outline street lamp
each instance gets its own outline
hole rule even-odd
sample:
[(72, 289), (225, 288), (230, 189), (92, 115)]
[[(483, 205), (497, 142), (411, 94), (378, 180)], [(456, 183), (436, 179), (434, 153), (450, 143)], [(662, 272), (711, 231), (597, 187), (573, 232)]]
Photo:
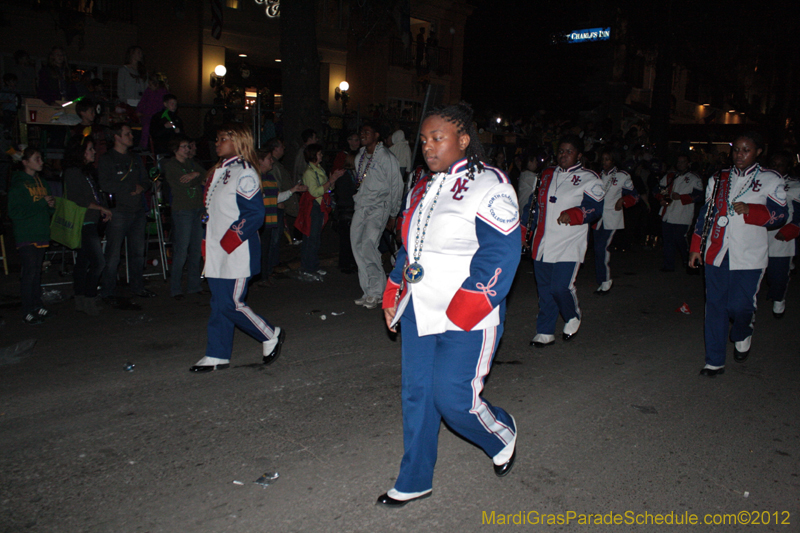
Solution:
[(349, 100), (349, 94), (348, 92), (350, 87), (348, 81), (342, 81), (339, 85), (335, 90), (335, 100), (339, 101), (340, 99), (342, 102), (342, 113), (345, 114), (347, 113), (347, 104)]
[(214, 70), (211, 74), (210, 83), (212, 89), (224, 84), (224, 78), (227, 72), (226, 66), (220, 64), (216, 66)]

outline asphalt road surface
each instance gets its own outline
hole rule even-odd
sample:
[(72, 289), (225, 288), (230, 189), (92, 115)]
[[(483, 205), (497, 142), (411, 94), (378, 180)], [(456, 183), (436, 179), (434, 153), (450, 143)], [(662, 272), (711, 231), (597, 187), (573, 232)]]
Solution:
[[(400, 342), (387, 335), (381, 311), (355, 307), (353, 300), (361, 295), (356, 277), (332, 269), (322, 284), (281, 278), (274, 287), (251, 290), (248, 304), (288, 333), (281, 357), (272, 367), (261, 366), (261, 345), (237, 331), (231, 369), (198, 376), (187, 371), (205, 352), (208, 296), (172, 301), (166, 283), (151, 281), (147, 287), (159, 294), (138, 312), (107, 309), (97, 318), (75, 313), (69, 300), (53, 306), (58, 315), (40, 327), (23, 326), (15, 308), (0, 309), (7, 323), (0, 328), (0, 349), (34, 338), (37, 344), (20, 358), (0, 358), (0, 532), (315, 532), (632, 531), (800, 531), (800, 393), (800, 287), (790, 283), (786, 316), (775, 321), (770, 304), (761, 299), (751, 355), (746, 364), (733, 363), (731, 344), (725, 375), (712, 379), (697, 376), (703, 364), (703, 281), (701, 276), (659, 272), (659, 252), (626, 252), (613, 256), (614, 287), (608, 296), (595, 296), (591, 258), (576, 281), (584, 319), (576, 339), (538, 350), (527, 345), (535, 332), (536, 296), (531, 264), (523, 260), (509, 304), (504, 334), (484, 396), (515, 416), (519, 429), (518, 458), (510, 476), (495, 478), (490, 458), (442, 425), (432, 497), (397, 510), (376, 507), (375, 498), (393, 486), (402, 453), (400, 389)], [(254, 483), (261, 475), (276, 473), (280, 476), (267, 487)], [(679, 522), (696, 519), (694, 526), (658, 525), (657, 520)], [(0, 282), (8, 295), (14, 274)], [(692, 314), (676, 311), (685, 302)], [(733, 519), (753, 525), (729, 525)]]

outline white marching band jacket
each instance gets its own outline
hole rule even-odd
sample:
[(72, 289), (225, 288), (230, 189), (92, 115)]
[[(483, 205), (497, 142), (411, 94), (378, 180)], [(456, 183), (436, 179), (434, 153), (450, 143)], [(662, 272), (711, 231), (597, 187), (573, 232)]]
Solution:
[(618, 211), (615, 208), (616, 204), (621, 197), (623, 200), (623, 209), (630, 207), (638, 202), (639, 196), (634, 187), (631, 176), (627, 172), (619, 170), (615, 167), (607, 172), (603, 171), (601, 175), (601, 179), (603, 183), (604, 195), (604, 204), (602, 218), (597, 222), (596, 229), (616, 230), (624, 229), (624, 215), (622, 209)]
[(690, 225), (694, 217), (694, 204), (703, 199), (703, 187), (701, 179), (693, 173), (687, 171), (681, 174), (670, 172), (660, 180), (659, 185), (666, 190), (666, 194), (657, 194), (656, 198), (660, 200), (665, 197), (671, 197), (672, 193), (677, 193), (681, 196), (680, 200), (673, 200), (669, 205), (662, 207), (659, 213), (664, 222), (679, 225)]
[[(780, 228), (786, 223), (788, 212), (784, 179), (778, 173), (763, 168), (757, 163), (742, 171), (735, 168), (719, 172), (710, 178), (706, 191), (706, 201), (699, 214), (692, 238), (691, 251), (699, 253), (701, 249), (703, 228), (706, 214), (711, 208), (712, 222), (707, 236), (704, 262), (719, 267), (728, 253), (730, 270), (750, 270), (767, 268), (768, 260), (767, 230)], [(732, 205), (737, 202), (748, 203), (749, 214), (740, 215), (735, 213)], [(711, 198), (716, 180), (720, 182), (714, 199)]]
[[(532, 259), (549, 263), (566, 262), (582, 263), (587, 249), (588, 226), (602, 215), (604, 207), (604, 194), (603, 183), (596, 173), (578, 164), (568, 169), (553, 167), (544, 170), (540, 179), (539, 193), (536, 204), (531, 211), (536, 227), (533, 238), (532, 249)], [(570, 223), (565, 225), (557, 222), (563, 211), (570, 215)]]
[(250, 277), (260, 272), (260, 245), (258, 231), (264, 220), (264, 210), (260, 178), (257, 171), (243, 159), (237, 156), (227, 160), (216, 170), (206, 186), (205, 203), (208, 218), (203, 246), (205, 261), (205, 276), (211, 278), (236, 279)]
[[(786, 187), (788, 213), (787, 217), (788, 223), (780, 229), (772, 230), (768, 231), (768, 251), (769, 257), (793, 257), (796, 252), (796, 239), (800, 231), (800, 180), (784, 176)], [(778, 233), (782, 234), (785, 240), (779, 240), (775, 238)]]
[[(398, 322), (412, 297), (419, 335), (423, 336), (451, 331), (469, 331), (486, 329), (499, 325), (504, 318), (506, 297), (512, 284), (519, 261), (521, 246), (517, 196), (507, 177), (498, 169), (486, 166), (483, 170), (473, 167), (474, 177), (469, 177), (469, 160), (463, 159), (451, 166), (448, 171), (426, 176), (419, 181), (408, 195), (402, 226), (403, 246), (398, 254), (395, 268), (390, 275), (383, 299), (383, 308), (397, 307), (394, 323)], [(417, 262), (425, 270), (422, 279), (410, 284), (403, 277), (405, 267)]]

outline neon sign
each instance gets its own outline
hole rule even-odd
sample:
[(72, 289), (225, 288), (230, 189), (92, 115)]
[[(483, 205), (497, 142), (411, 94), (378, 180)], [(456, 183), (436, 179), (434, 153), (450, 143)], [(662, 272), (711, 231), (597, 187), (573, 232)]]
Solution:
[(255, 0), (256, 4), (261, 5), (265, 5), (265, 11), (267, 16), (271, 18), (276, 18), (280, 16), (280, 0)]
[(601, 41), (605, 41), (610, 39), (610, 27), (605, 28), (597, 28), (576, 30), (566, 34), (565, 33), (566, 41), (570, 43)]

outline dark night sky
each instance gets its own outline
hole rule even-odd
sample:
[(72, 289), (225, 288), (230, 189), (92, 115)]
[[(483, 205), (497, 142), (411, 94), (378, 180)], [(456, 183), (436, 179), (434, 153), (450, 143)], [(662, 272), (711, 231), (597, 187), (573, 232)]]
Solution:
[[(611, 43), (595, 43), (550, 45), (550, 37), (553, 32), (610, 26), (614, 37), (619, 12), (627, 23), (628, 56), (638, 48), (656, 48), (666, 35), (670, 35), (676, 62), (684, 65), (707, 86), (711, 85), (722, 100), (738, 90), (738, 99), (753, 86), (747, 75), (757, 64), (759, 76), (755, 88), (772, 95), (797, 85), (797, 75), (786, 77), (786, 66), (800, 54), (800, 42), (797, 38), (799, 19), (786, 13), (787, 3), (774, 0), (764, 0), (757, 4), (741, 2), (721, 3), (711, 0), (596, 0), (589, 2), (574, 0), (471, 0), (476, 9), (468, 19), (465, 34), (464, 69), (462, 98), (471, 103), (477, 112), (527, 116), (539, 109), (561, 112), (600, 103), (578, 97), (580, 85), (609, 73), (612, 47)], [(797, 108), (796, 97), (790, 105)]]
[(467, 21), (465, 38), (463, 98), (480, 111), (512, 112), (529, 114), (540, 108), (557, 106), (565, 100), (564, 88), (579, 81), (590, 61), (581, 61), (583, 65), (577, 65), (576, 60), (595, 55), (610, 48), (608, 43), (571, 44), (550, 45), (550, 37), (553, 32), (611, 25), (606, 16), (593, 17), (570, 2), (493, 0), (476, 2), (477, 8)]

